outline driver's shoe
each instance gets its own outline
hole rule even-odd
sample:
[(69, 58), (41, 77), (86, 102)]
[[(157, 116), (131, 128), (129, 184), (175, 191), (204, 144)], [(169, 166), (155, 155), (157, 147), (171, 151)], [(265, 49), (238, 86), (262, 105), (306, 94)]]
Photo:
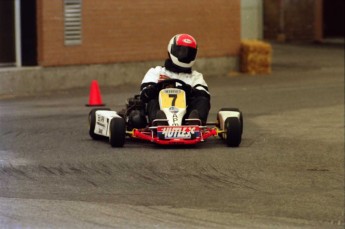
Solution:
[[(186, 120), (186, 125), (201, 125), (201, 123), (198, 111), (194, 109), (194, 110), (191, 111), (187, 119)], [(187, 120), (190, 119), (192, 120)]]
[(168, 122), (167, 118), (165, 114), (162, 110), (158, 110), (156, 114), (156, 117), (152, 124), (154, 126), (165, 126), (169, 125)]

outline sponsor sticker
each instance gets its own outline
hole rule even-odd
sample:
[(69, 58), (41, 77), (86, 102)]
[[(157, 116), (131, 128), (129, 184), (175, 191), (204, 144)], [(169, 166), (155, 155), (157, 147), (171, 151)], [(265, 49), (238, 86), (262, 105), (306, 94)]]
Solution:
[(191, 127), (185, 126), (170, 126), (168, 127), (158, 127), (157, 132), (158, 137), (161, 139), (194, 139), (198, 137), (200, 137), (200, 131), (199, 127), (195, 126)]
[(171, 89), (165, 89), (164, 92), (168, 94), (178, 94), (182, 91), (180, 89), (176, 89), (175, 88)]
[(173, 106), (172, 105), (169, 109), (170, 112), (174, 114), (176, 114), (180, 111), (179, 110), (177, 107)]

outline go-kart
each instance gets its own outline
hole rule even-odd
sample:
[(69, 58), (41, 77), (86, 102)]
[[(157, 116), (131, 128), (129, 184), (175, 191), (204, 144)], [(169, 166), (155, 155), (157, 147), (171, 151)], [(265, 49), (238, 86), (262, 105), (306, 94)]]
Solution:
[(186, 85), (183, 81), (176, 79), (167, 79), (155, 85), (158, 92), (159, 90), (158, 98), (160, 109), (166, 114), (166, 119), (156, 119), (149, 123), (148, 122), (145, 105), (140, 99), (140, 95), (127, 99), (126, 108), (119, 112), (113, 111), (108, 108), (96, 108), (91, 110), (89, 114), (89, 133), (92, 139), (97, 140), (104, 139), (108, 139), (112, 147), (122, 147), (126, 140), (126, 135), (133, 139), (139, 139), (161, 145), (194, 145), (200, 142), (204, 142), (208, 138), (212, 136), (216, 136), (224, 140), (229, 147), (238, 147), (241, 143), (243, 128), (243, 119), (242, 112), (236, 108), (223, 108), (218, 111), (217, 116), (217, 121), (213, 122), (208, 122), (203, 125), (200, 119), (189, 119), (184, 117), (187, 111), (187, 105), (186, 92), (184, 89)]

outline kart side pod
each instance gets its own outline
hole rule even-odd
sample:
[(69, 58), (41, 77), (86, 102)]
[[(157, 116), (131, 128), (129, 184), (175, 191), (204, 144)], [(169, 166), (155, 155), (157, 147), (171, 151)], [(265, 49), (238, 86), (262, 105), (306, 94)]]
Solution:
[(90, 111), (89, 116), (89, 127), (90, 125), (89, 133), (93, 140), (99, 140), (108, 138), (110, 143), (114, 147), (120, 147), (124, 145), (126, 133), (126, 129), (125, 120), (114, 111), (107, 108), (101, 109), (94, 109)]
[(220, 127), (220, 129), (224, 130), (226, 127), (225, 125), (225, 121), (227, 118), (234, 117), (238, 119), (240, 119), (240, 115), (241, 115), (239, 111), (219, 111), (218, 114), (218, 119)]
[(110, 123), (113, 118), (122, 118), (114, 111), (109, 110), (111, 109), (105, 108), (95, 108), (97, 109), (92, 109), (89, 114), (89, 122), (90, 126), (89, 133), (92, 138), (96, 140), (97, 140), (103, 137), (109, 137), (109, 135)]

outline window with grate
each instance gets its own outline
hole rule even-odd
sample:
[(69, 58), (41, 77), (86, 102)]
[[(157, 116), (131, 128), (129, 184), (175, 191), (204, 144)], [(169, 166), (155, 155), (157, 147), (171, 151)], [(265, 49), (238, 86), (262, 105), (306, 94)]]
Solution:
[(65, 45), (77, 45), (81, 44), (82, 40), (82, 0), (64, 0), (64, 41)]

